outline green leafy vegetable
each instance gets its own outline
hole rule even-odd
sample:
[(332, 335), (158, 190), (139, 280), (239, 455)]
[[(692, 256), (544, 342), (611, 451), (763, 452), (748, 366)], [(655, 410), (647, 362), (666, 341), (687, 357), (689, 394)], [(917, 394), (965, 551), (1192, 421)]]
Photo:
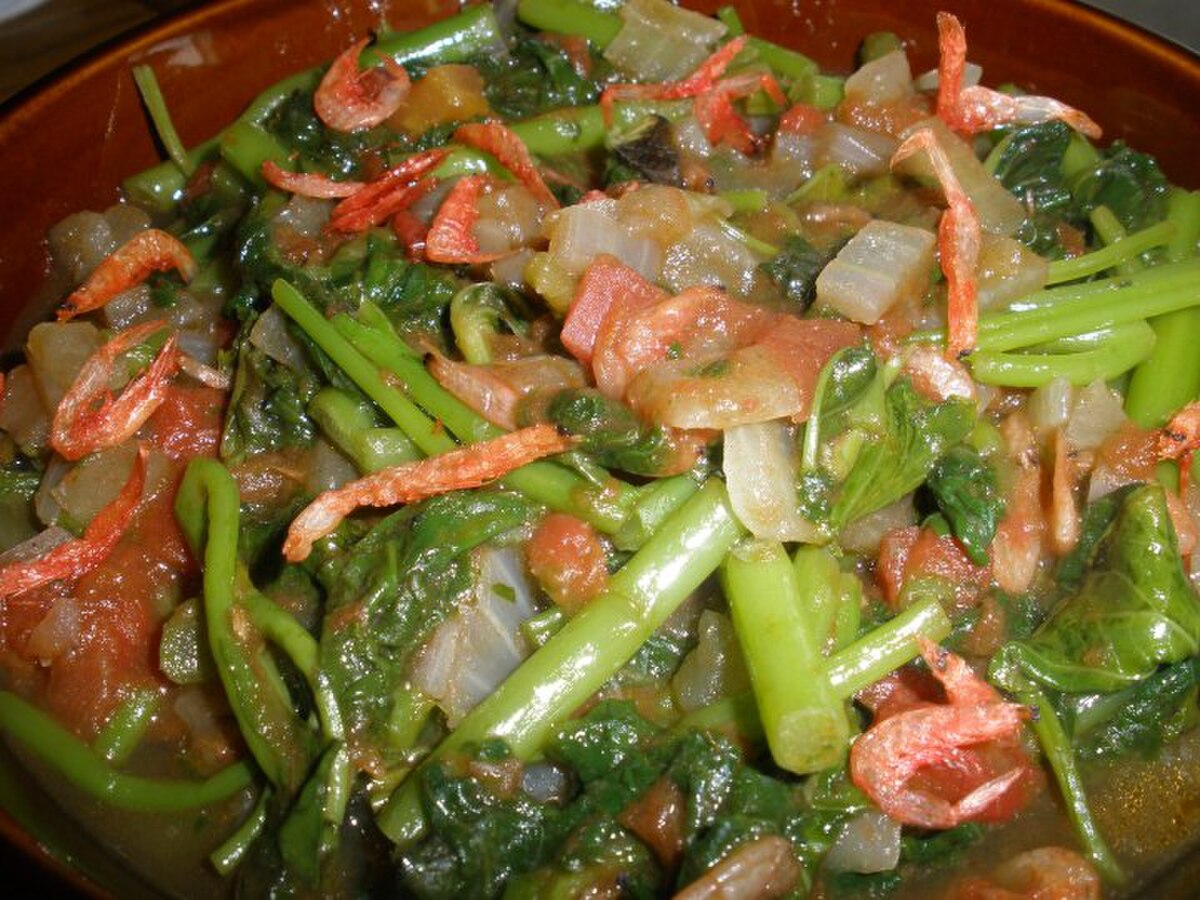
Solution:
[(1131, 489), (1122, 499), (1116, 515), (1096, 544), (1081, 584), (1030, 639), (1006, 645), (993, 661), (992, 673), (1002, 673), (1005, 667), (1014, 665), (1042, 684), (1067, 693), (1117, 691), (1149, 676), (1162, 664), (1178, 662), (1200, 652), (1200, 602), (1184, 573), (1162, 486), (1144, 485)]
[(673, 132), (670, 122), (662, 116), (654, 115), (643, 119), (625, 132), (612, 135), (608, 142), (611, 154), (605, 179), (606, 183), (610, 185), (621, 181), (638, 180), (674, 186), (682, 184), (679, 163), (679, 156), (673, 140)]
[(972, 561), (979, 565), (988, 565), (987, 549), (995, 535), (997, 526), (1004, 512), (1004, 500), (999, 488), (994, 468), (974, 449), (966, 445), (957, 445), (935, 463), (926, 482), (941, 512), (949, 523), (953, 534), (963, 546)]
[(550, 421), (572, 434), (582, 437), (580, 449), (592, 455), (600, 465), (634, 474), (651, 476), (661, 474), (671, 466), (679, 450), (670, 432), (662, 426), (646, 424), (639, 420), (628, 406), (593, 389), (569, 389), (556, 393), (545, 412)]
[(974, 424), (974, 407), (964, 400), (952, 399), (934, 405), (923, 400), (907, 380), (901, 380), (891, 387), (886, 394), (886, 430), (878, 439), (866, 442), (840, 490), (830, 515), (831, 522), (838, 528), (891, 503), (918, 487), (942, 455), (966, 436)]
[(473, 590), (475, 574), (469, 551), (531, 520), (535, 507), (518, 495), (500, 492), (456, 492), (404, 509), (385, 518), (343, 554), (329, 556), (318, 574), (328, 593), (321, 643), (321, 663), (338, 699), (347, 729), (365, 740), (386, 741), (386, 725), (390, 717), (393, 695), (403, 686), (410, 657), (440, 623)]
[(760, 265), (761, 269), (780, 289), (797, 311), (805, 312), (816, 298), (816, 280), (821, 271), (836, 255), (844, 241), (823, 249), (818, 249), (800, 235), (789, 235), (774, 258)]
[(595, 102), (600, 94), (596, 84), (580, 76), (564, 52), (550, 44), (521, 36), (506, 56), (488, 55), (477, 60), (476, 64), (485, 82), (485, 95), (491, 107), (505, 118), (523, 119), (568, 106), (581, 106)]

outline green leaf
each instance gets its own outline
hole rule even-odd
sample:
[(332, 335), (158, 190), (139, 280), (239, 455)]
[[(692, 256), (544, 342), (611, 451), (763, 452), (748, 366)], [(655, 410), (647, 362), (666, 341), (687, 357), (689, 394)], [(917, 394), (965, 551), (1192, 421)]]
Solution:
[(1136, 487), (1125, 495), (1116, 516), (1097, 542), (1083, 581), (1030, 639), (1006, 645), (993, 661), (992, 672), (1002, 677), (1006, 666), (1016, 665), (1037, 682), (1066, 693), (1117, 691), (1151, 675), (1160, 665), (1177, 662), (1200, 653), (1200, 602), (1184, 573), (1162, 486), (1155, 484)]
[(906, 379), (891, 386), (886, 395), (886, 431), (877, 439), (867, 441), (843, 484), (833, 507), (830, 518), (835, 527), (840, 528), (903, 497), (924, 482), (935, 463), (948, 449), (962, 440), (974, 426), (975, 414), (971, 403), (955, 398), (934, 405), (923, 399)]
[(927, 482), (939, 509), (950, 525), (951, 531), (977, 565), (987, 565), (989, 560), (987, 550), (994, 537), (1005, 506), (994, 468), (974, 449), (966, 445), (958, 445), (945, 454), (933, 467)]

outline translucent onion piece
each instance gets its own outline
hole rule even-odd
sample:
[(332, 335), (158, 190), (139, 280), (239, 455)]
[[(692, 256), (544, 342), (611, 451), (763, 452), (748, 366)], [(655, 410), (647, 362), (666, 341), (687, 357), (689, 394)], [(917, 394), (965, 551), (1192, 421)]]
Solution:
[(33, 559), (41, 556), (58, 546), (72, 539), (73, 535), (64, 529), (56, 526), (50, 526), (30, 538), (0, 554), (0, 565)]
[(620, 7), (619, 14), (624, 22), (623, 27), (605, 49), (603, 56), (615, 66), (640, 81), (678, 80), (692, 72), (709, 54), (716, 43), (726, 32), (726, 26), (717, 20), (673, 5), (665, 0), (629, 0)]
[(482, 253), (505, 253), (525, 246), (537, 235), (541, 224), (540, 208), (535, 197), (524, 185), (515, 184), (503, 187), (480, 198), (477, 205), (479, 216), (473, 230)]
[(863, 65), (847, 78), (844, 87), (844, 97), (847, 102), (858, 104), (864, 103), (884, 105), (901, 101), (913, 93), (912, 75), (906, 52), (898, 49)]
[(820, 151), (818, 157), (818, 167), (830, 164), (837, 164), (852, 174), (867, 177), (885, 174), (889, 169), (890, 160), (899, 143), (889, 135), (835, 122), (824, 127), (821, 132)]
[(359, 473), (355, 466), (331, 444), (321, 437), (314, 443), (310, 456), (309, 469), (305, 482), (306, 489), (313, 494), (337, 488), (359, 477)]
[(63, 396), (75, 380), (87, 359), (102, 345), (100, 331), (88, 321), (72, 321), (63, 323), (45, 322), (35, 325), (27, 335), (26, 353), (38, 391), (47, 409), (56, 409)]
[(1073, 407), (1075, 390), (1070, 381), (1062, 377), (1057, 377), (1032, 392), (1029, 403), (1029, 414), (1034, 426), (1042, 433), (1046, 433), (1066, 423)]
[(822, 271), (816, 281), (817, 302), (851, 319), (866, 324), (873, 324), (898, 302), (925, 293), (933, 264), (936, 237), (931, 231), (875, 219), (860, 230)]
[(580, 275), (594, 257), (602, 253), (611, 255), (652, 281), (657, 280), (661, 266), (662, 249), (652, 238), (634, 236), (615, 216), (616, 204), (602, 202), (574, 205), (556, 213), (551, 228), (549, 254), (560, 267), (574, 276)]
[(977, 266), (977, 298), (980, 309), (991, 309), (1025, 296), (1045, 286), (1049, 269), (1048, 261), (1019, 242), (1007, 236), (996, 236), (984, 234)]
[(1073, 405), (1066, 425), (1065, 434), (1069, 446), (1075, 450), (1089, 450), (1097, 448), (1125, 422), (1126, 418), (1120, 394), (1110, 389), (1104, 381), (1097, 380), (1080, 391)]
[(417, 658), (412, 675), (413, 684), (440, 705), (451, 728), (506, 678), (529, 653), (530, 649), (520, 631), (520, 625), (535, 612), (531, 589), (520, 557), (514, 549), (485, 549), (477, 555), (478, 575), (473, 598), (438, 627)]
[(825, 859), (825, 866), (832, 872), (853, 872), (867, 874), (893, 870), (898, 865), (901, 846), (901, 823), (876, 810), (869, 810), (860, 813), (848, 821)]
[(11, 370), (5, 380), (3, 397), (0, 401), (0, 428), (7, 432), (26, 455), (38, 456), (47, 443), (49, 434), (50, 416), (36, 388), (31, 366), (22, 364)]
[[(983, 230), (992, 234), (1012, 235), (1025, 221), (1025, 210), (1023, 204), (986, 170), (971, 146), (956, 135), (939, 118), (931, 117), (914, 124), (904, 132), (905, 137), (921, 129), (931, 129), (946, 154), (958, 180), (973, 204)], [(897, 167), (898, 171), (919, 177), (931, 184), (936, 183), (926, 154), (921, 153), (906, 159)]]
[(730, 237), (713, 224), (698, 223), (685, 238), (674, 243), (667, 249), (661, 279), (673, 293), (681, 293), (689, 288), (705, 285), (721, 287), (733, 295), (752, 296), (759, 273), (759, 258), (741, 243)]
[(883, 536), (894, 529), (903, 528), (917, 523), (917, 516), (913, 501), (913, 495), (909, 494), (892, 504), (856, 520), (844, 528), (838, 536), (838, 542), (843, 549), (871, 558), (877, 556)]
[(724, 437), (724, 467), (731, 504), (740, 521), (758, 538), (786, 541), (814, 541), (818, 534), (817, 527), (799, 514), (796, 481), (798, 454), (794, 439), (783, 422), (776, 420), (727, 428)]
[(295, 193), (275, 217), (275, 224), (286, 226), (302, 237), (318, 239), (329, 220), (330, 213), (334, 205), (334, 201), (305, 197)]
[[(919, 91), (936, 91), (939, 85), (939, 74), (936, 68), (923, 73), (915, 78), (913, 84), (914, 88)], [(982, 67), (975, 63), (967, 62), (964, 67), (963, 76), (963, 87), (969, 87), (979, 84), (982, 77)]]
[(794, 380), (759, 347), (751, 346), (706, 364), (693, 360), (668, 361), (638, 374), (628, 386), (626, 400), (650, 421), (680, 428), (728, 429), (734, 426), (767, 421), (799, 413), (804, 407), (805, 400)]
[(677, 703), (684, 712), (690, 712), (708, 705), (724, 697), (733, 696), (749, 689), (750, 685), (734, 628), (728, 617), (712, 610), (706, 610), (701, 613), (698, 625), (698, 644), (684, 659), (671, 681), (671, 689)]
[(296, 371), (303, 371), (306, 365), (303, 348), (287, 330), (287, 318), (273, 303), (260, 314), (250, 332), (250, 343), (272, 359)]
[(31, 631), (26, 646), (26, 650), (44, 664), (48, 664), (56, 658), (74, 647), (78, 642), (80, 635), (81, 616), (78, 602), (73, 597), (65, 596), (57, 599), (51, 606), (44, 617)]

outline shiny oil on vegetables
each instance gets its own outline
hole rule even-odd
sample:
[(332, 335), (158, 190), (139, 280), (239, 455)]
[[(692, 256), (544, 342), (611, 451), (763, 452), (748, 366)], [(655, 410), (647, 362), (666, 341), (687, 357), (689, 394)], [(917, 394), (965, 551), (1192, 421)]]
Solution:
[(1166, 846), (1105, 790), (1143, 773), (1127, 805), (1164, 810), (1200, 799), (1196, 722), (1200, 617), (1192, 564), (1200, 502), (1190, 460), (1200, 441), (1200, 195), (1168, 183), (1153, 159), (1102, 136), (1086, 113), (1045, 97), (981, 86), (958, 18), (939, 15), (939, 67), (916, 76), (894, 35), (869, 35), (849, 78), (822, 73), (806, 56), (745, 34), (732, 8), (709, 17), (656, 0), (593, 7), (578, 0), (519, 0), (514, 18), (478, 5), (420, 31), (363, 38), (330, 64), (271, 87), (217, 137), (190, 151), (180, 144), (152, 70), (132, 72), (169, 160), (126, 181), (121, 204), (68, 217), (48, 238), (63, 292), (56, 320), (35, 325), (4, 381), (0, 478), (0, 731), (29, 767), (140, 871), (179, 846), (150, 878), (168, 893), (453, 897), (879, 897), (883, 895), (1090, 898), (1134, 891), (1178, 853), (1193, 823), (1177, 817)]

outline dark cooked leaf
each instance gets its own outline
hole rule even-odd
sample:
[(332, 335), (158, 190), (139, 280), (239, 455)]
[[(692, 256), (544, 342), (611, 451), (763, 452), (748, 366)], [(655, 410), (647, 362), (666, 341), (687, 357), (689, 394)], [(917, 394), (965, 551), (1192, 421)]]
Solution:
[(963, 546), (971, 560), (978, 565), (987, 565), (989, 560), (987, 552), (1004, 511), (1005, 503), (998, 484), (994, 468), (974, 449), (966, 445), (955, 446), (936, 462), (926, 482), (942, 514), (950, 524), (951, 532)]
[(653, 115), (642, 120), (623, 133), (613, 136), (608, 143), (611, 154), (610, 171), (605, 180), (609, 184), (629, 180), (638, 180), (673, 186), (681, 185), (678, 151), (675, 146), (671, 123), (661, 116)]
[(536, 508), (521, 496), (497, 491), (450, 493), (388, 516), (345, 552), (333, 555), (322, 564), (318, 575), (328, 593), (321, 642), (322, 665), (339, 700), (347, 727), (361, 738), (374, 736), (386, 726), (393, 696), (405, 679), (410, 657), (447, 615), (472, 592), (476, 578), (469, 551), (530, 521)]
[(595, 102), (600, 94), (598, 86), (577, 73), (571, 61), (563, 51), (548, 43), (521, 36), (506, 56), (491, 56), (475, 61), (485, 83), (485, 94), (490, 106), (503, 117), (513, 119), (527, 118), (562, 107), (587, 105)]
[(1098, 206), (1106, 206), (1129, 232), (1150, 226), (1163, 219), (1166, 211), (1166, 199), (1171, 188), (1153, 157), (1132, 150), (1119, 141), (1109, 147), (1100, 163), (1076, 176), (1071, 185), (1075, 203), (1084, 216)]
[(670, 432), (661, 426), (642, 423), (628, 406), (593, 389), (567, 389), (556, 394), (547, 407), (546, 414), (549, 420), (571, 434), (582, 437), (580, 449), (589, 454), (602, 466), (638, 475), (653, 476), (663, 473), (673, 462), (678, 450)]
[(787, 238), (776, 256), (760, 265), (761, 270), (778, 286), (783, 293), (801, 312), (807, 310), (816, 297), (815, 281), (822, 270), (844, 245), (844, 240), (824, 249), (818, 249), (800, 235), (792, 235)]

